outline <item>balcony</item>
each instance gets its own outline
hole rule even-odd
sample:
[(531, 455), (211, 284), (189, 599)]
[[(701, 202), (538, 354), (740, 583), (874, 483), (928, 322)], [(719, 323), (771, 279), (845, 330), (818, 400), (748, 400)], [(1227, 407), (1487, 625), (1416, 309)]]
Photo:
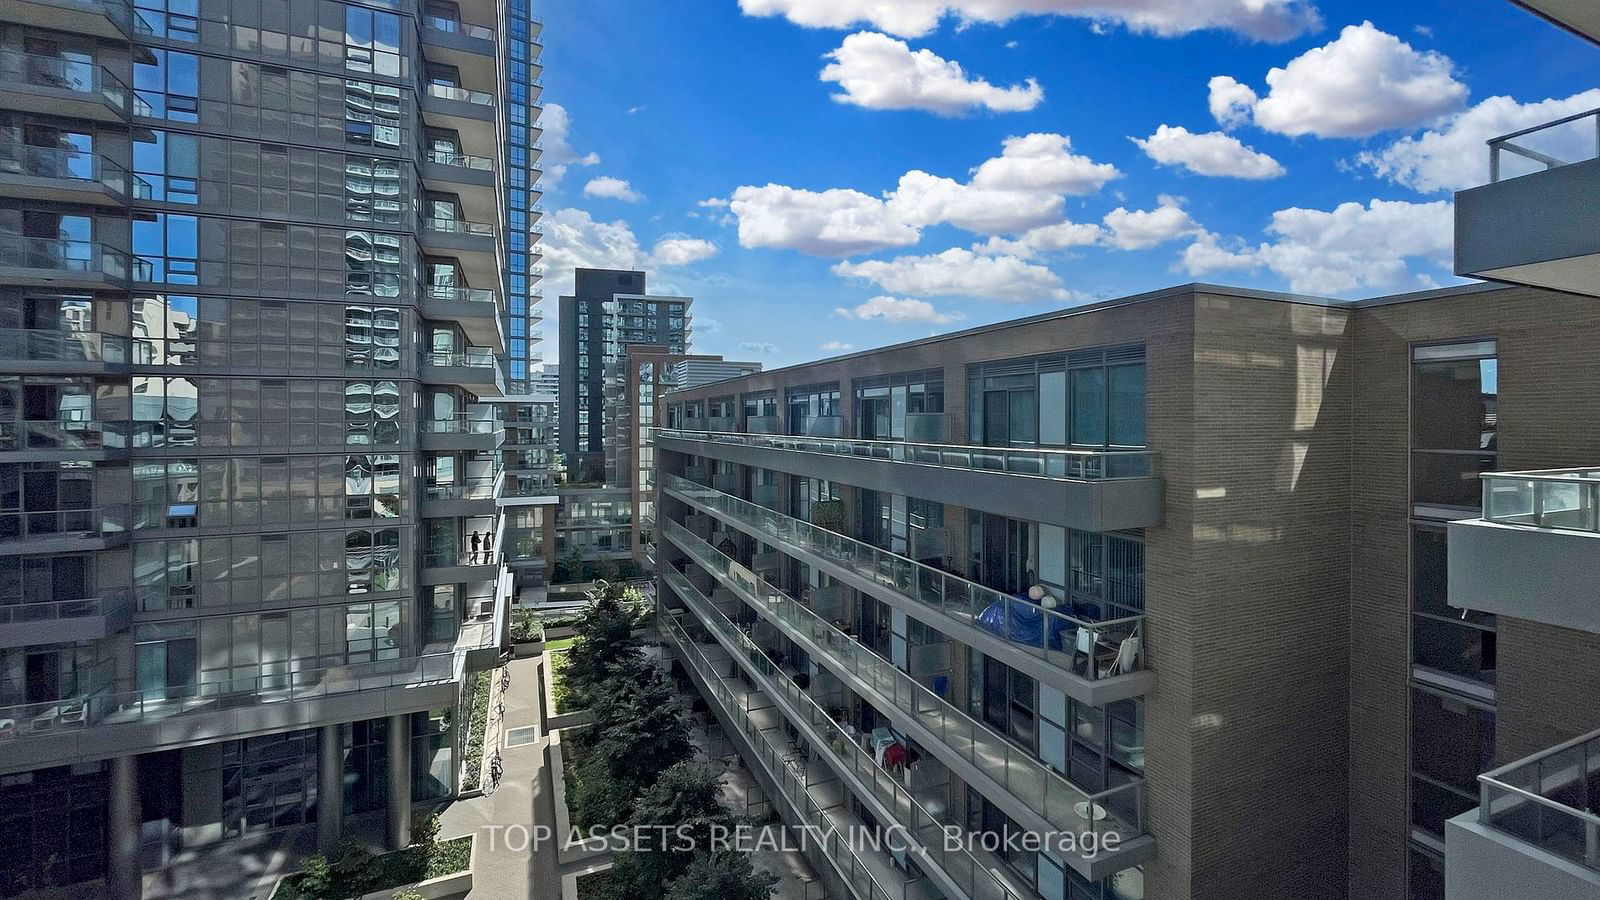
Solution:
[(469, 413), (448, 418), (436, 419), (424, 419), (419, 422), (419, 449), (430, 451), (446, 451), (493, 450), (500, 446), (504, 436), (501, 422), (495, 418)]
[(456, 66), (463, 78), (472, 83), (493, 83), (496, 77), (496, 37), (493, 29), (441, 16), (424, 14), (419, 19), (422, 46), (428, 61)]
[(421, 176), (428, 187), (457, 195), (468, 218), (485, 221), (496, 221), (499, 217), (498, 180), (493, 159), (488, 157), (471, 156), (434, 149), (426, 152), (421, 165)]
[[(711, 654), (691, 638), (688, 642), (709, 658), (726, 657), (725, 666), (735, 664), (745, 672), (749, 683), (762, 693), (812, 750), (808, 758), (798, 754), (794, 764), (808, 768), (821, 764), (831, 771), (884, 827), (897, 826), (919, 866), (947, 897), (1023, 899), (1025, 888), (1010, 885), (1000, 877), (998, 860), (980, 857), (966, 841), (947, 842), (945, 827), (961, 828), (940, 805), (945, 818), (935, 815), (862, 745), (861, 737), (848, 731), (794, 680), (793, 674), (772, 659), (762, 647), (726, 618), (715, 618), (710, 622), (700, 621), (695, 624), (710, 634)], [(1103, 821), (1084, 826), (1090, 834), (1108, 826)]]
[(128, 372), (128, 338), (89, 332), (34, 329), (0, 328), (0, 371), (21, 374), (79, 375), (122, 374)]
[(1600, 219), (1593, 212), (1600, 199), (1600, 110), (1592, 110), (1489, 140), (1490, 183), (1455, 194), (1456, 238), (1455, 272), (1460, 275), (1600, 296)]
[(1088, 451), (1011, 448), (758, 434), (727, 434), (658, 428), (654, 437), (659, 448), (859, 486), (1018, 518), (1098, 532), (1156, 526), (1162, 522), (1162, 481), (1155, 473), (1159, 455), (1150, 451)]
[(417, 238), (420, 248), (431, 254), (451, 257), (457, 260), (467, 283), (486, 284), (498, 284), (502, 273), (498, 240), (495, 227), (491, 224), (450, 218), (425, 218), (420, 220)]
[(103, 67), (93, 62), (30, 54), (11, 50), (0, 50), (0, 108), (16, 111), (113, 123), (125, 123), (129, 116), (130, 93), (126, 84)]
[(746, 426), (750, 434), (778, 434), (782, 432), (781, 423), (776, 415), (769, 416), (747, 416)]
[(824, 571), (849, 586), (877, 598), (940, 631), (1051, 684), (1077, 700), (1097, 706), (1146, 694), (1154, 685), (1154, 674), (1143, 667), (1143, 611), (1102, 603), (1099, 610), (1084, 609), (1075, 615), (1016, 597), (668, 474), (661, 481), (662, 489), (691, 507)]
[(0, 20), (28, 26), (115, 40), (127, 40), (132, 30), (131, 4), (125, 0), (0, 0)]
[(476, 551), (464, 548), (454, 548), (430, 550), (422, 554), (420, 583), (424, 585), (457, 584), (476, 581), (485, 581), (498, 577), (500, 552), (492, 542)]
[(497, 350), (504, 347), (500, 310), (494, 290), (434, 285), (425, 285), (420, 290), (419, 310), (423, 318), (439, 321), (459, 323), (469, 340), (481, 346)]
[(109, 591), (104, 597), (0, 605), (0, 648), (13, 648), (52, 643), (68, 643), (103, 639), (125, 630), (131, 620), (132, 590)]
[(425, 384), (455, 385), (481, 397), (496, 397), (504, 395), (505, 387), (502, 371), (495, 353), (488, 348), (470, 347), (463, 351), (424, 351), (419, 357), (419, 380)]
[(420, 486), (421, 504), (420, 513), (426, 517), (448, 517), (492, 515), (501, 481), (500, 476), (472, 478), (446, 484), (424, 484)]
[(73, 552), (104, 549), (127, 544), (129, 539), (130, 507), (126, 504), (99, 507), (69, 508), (46, 510), (13, 510), (0, 512), (0, 555)]
[(68, 460), (77, 461), (101, 461), (126, 458), (128, 446), (128, 424), (124, 422), (104, 422), (73, 420), (20, 420), (0, 423), (0, 452), (7, 461), (20, 462)]
[(451, 706), (456, 703), (461, 672), (460, 657), (451, 652), (318, 669), (291, 670), (292, 663), (271, 663), (245, 675), (234, 669), (222, 680), (154, 690), (119, 692), (104, 691), (68, 700), (0, 708), (0, 771), (18, 771), (221, 740)]
[(501, 152), (498, 142), (497, 118), (494, 97), (490, 94), (450, 85), (426, 84), (419, 89), (418, 104), (427, 124), (441, 129), (457, 131), (463, 144), (463, 152), (477, 156), (496, 157)]
[(0, 145), (0, 197), (87, 205), (123, 207), (128, 204), (133, 177), (127, 169), (100, 153), (69, 148), (38, 146), (8, 142)]
[(889, 851), (847, 836), (866, 834), (866, 828), (851, 806), (843, 783), (821, 766), (811, 767), (808, 760), (796, 759), (781, 715), (764, 693), (731, 674), (731, 661), (716, 647), (697, 644), (675, 617), (658, 616), (658, 629), (720, 721), (727, 735), (739, 744), (740, 756), (765, 774), (767, 782), (774, 785), (787, 823), (807, 829), (814, 838), (804, 843), (808, 857), (825, 879), (838, 878), (856, 900), (922, 900), (938, 896), (938, 890), (925, 879), (910, 880), (906, 871), (893, 860)]
[(0, 280), (10, 285), (87, 290), (126, 290), (135, 263), (126, 252), (97, 242), (26, 236), (13, 233), (0, 233)]
[(1502, 900), (1509, 897), (1580, 898), (1600, 896), (1600, 735), (1600, 730), (1479, 776), (1480, 807), (1446, 822), (1446, 896), (1451, 900)]
[(1449, 523), (1448, 598), (1452, 606), (1600, 633), (1600, 601), (1592, 588), (1600, 579), (1600, 469), (1577, 469), (1483, 474), (1483, 517)]
[[(1096, 880), (1148, 858), (1154, 848), (1143, 827), (1143, 781), (1133, 782), (1108, 791), (1091, 793), (1072, 784), (1048, 765), (958, 709), (888, 661), (841, 632), (813, 610), (759, 578), (753, 581), (732, 567), (729, 559), (671, 522), (663, 533), (723, 586), (805, 650), (811, 660), (819, 663), (963, 780), (999, 806), (1022, 827), (1039, 833), (1082, 834), (1104, 829), (1121, 836), (1117, 849), (1065, 860), (1085, 877)], [(714, 631), (738, 630), (721, 609), (692, 585), (686, 576), (669, 567), (661, 573), (666, 584)], [(1105, 810), (1105, 817), (1093, 822), (1078, 813), (1092, 809)]]

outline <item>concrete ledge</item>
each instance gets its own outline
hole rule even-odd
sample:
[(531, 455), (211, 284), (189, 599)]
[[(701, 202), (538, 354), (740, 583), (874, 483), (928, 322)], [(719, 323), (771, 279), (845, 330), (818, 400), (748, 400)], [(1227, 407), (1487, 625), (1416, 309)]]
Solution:
[(564, 769), (564, 758), (561, 746), (561, 732), (555, 731), (550, 734), (550, 739), (546, 749), (546, 765), (551, 773), (557, 836), (560, 842), (558, 849), (558, 863), (563, 866), (584, 861), (603, 860), (609, 865), (610, 849), (605, 841), (570, 841), (574, 831), (568, 803)]
[(1446, 896), (1451, 900), (1505, 900), (1509, 898), (1539, 898), (1543, 900), (1593, 900), (1600, 895), (1600, 873), (1549, 853), (1479, 822), (1477, 808), (1446, 822)]
[(1448, 523), (1448, 595), (1450, 606), (1498, 614), (1600, 634), (1600, 598), (1593, 587), (1600, 582), (1600, 534), (1495, 523), (1478, 518)]
[[(473, 872), (476, 867), (480, 844), (474, 835), (462, 835), (454, 838), (441, 839), (441, 843), (466, 837), (471, 840), (468, 868), (462, 872), (437, 877), (414, 883), (398, 885), (364, 894), (357, 900), (391, 900), (395, 894), (409, 890), (419, 894), (426, 900), (456, 900), (464, 897), (471, 892), (474, 886)], [(268, 900), (275, 898), (282, 885), (288, 879), (300, 873), (298, 869), (280, 877), (274, 884)]]

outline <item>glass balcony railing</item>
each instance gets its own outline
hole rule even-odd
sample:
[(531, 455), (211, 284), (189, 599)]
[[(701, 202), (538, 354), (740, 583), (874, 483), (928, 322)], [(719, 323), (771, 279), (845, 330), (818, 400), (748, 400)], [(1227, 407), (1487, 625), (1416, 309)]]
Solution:
[(992, 633), (1009, 644), (1090, 681), (1132, 673), (1143, 669), (1143, 611), (1107, 601), (1080, 604), (1071, 614), (1016, 597), (672, 475), (661, 476), (661, 487), (692, 506), (748, 530), (759, 539), (844, 569), (866, 581), (889, 590), (954, 623)]
[[(895, 709), (937, 735), (943, 746), (1002, 785), (1007, 791), (1061, 833), (1115, 832), (1121, 842), (1143, 833), (1143, 782), (1136, 781), (1094, 794), (1076, 786), (1039, 759), (965, 714), (889, 661), (858, 643), (809, 608), (758, 577), (733, 576), (728, 558), (675, 522), (667, 522), (663, 534), (718, 580), (769, 620), (801, 636), (825, 652), (812, 658), (831, 662), (873, 688), (877, 706)], [(663, 572), (665, 580), (703, 616), (723, 614), (679, 572), (670, 569)], [(1108, 813), (1097, 822), (1080, 814), (1091, 809)]]
[(437, 419), (424, 419), (419, 422), (419, 428), (423, 433), (436, 434), (493, 434), (502, 430), (502, 423), (499, 419), (462, 416), (449, 418)]
[(455, 152), (433, 149), (426, 154), (426, 159), (430, 162), (455, 168), (492, 172), (494, 168), (494, 161), (490, 158), (468, 155)]
[(1482, 474), (1484, 520), (1499, 524), (1600, 533), (1600, 469), (1571, 469)]
[(448, 484), (424, 484), (421, 489), (425, 500), (475, 500), (492, 499), (495, 494), (495, 487), (498, 481), (496, 477), (476, 478)]
[(129, 341), (125, 337), (88, 332), (78, 332), (38, 329), (0, 328), (0, 360), (56, 362), (84, 362), (122, 364), (128, 362)]
[(748, 416), (746, 422), (746, 426), (750, 433), (774, 435), (781, 432), (781, 424), (777, 415), (769, 416)]
[(214, 712), (234, 712), (245, 707), (322, 698), (355, 692), (415, 687), (458, 679), (457, 654), (440, 653), (319, 669), (294, 669), (294, 663), (281, 662), (262, 665), (244, 675), (237, 668), (225, 671), (219, 680), (124, 692), (103, 691), (77, 698), (0, 708), (0, 741), (88, 728), (141, 723)]
[(49, 270), (55, 272), (75, 272), (104, 275), (117, 280), (127, 280), (133, 272), (133, 263), (128, 253), (97, 242), (28, 236), (11, 233), (0, 234), (0, 266), (13, 268)]
[(496, 553), (490, 545), (480, 545), (479, 550), (461, 549), (448, 549), (428, 551), (422, 555), (422, 568), (438, 568), (462, 566), (484, 566), (496, 564), (497, 558)]
[(493, 95), (485, 92), (469, 90), (458, 86), (435, 84), (430, 83), (423, 86), (423, 91), (425, 95), (445, 100), (461, 102), (492, 108), (494, 104)]
[(132, 589), (121, 589), (100, 597), (11, 604), (0, 602), (0, 625), (12, 625), (114, 615), (128, 609), (134, 596)]
[(72, 148), (44, 147), (12, 142), (0, 143), (0, 174), (4, 174), (102, 185), (119, 194), (128, 195), (132, 176), (126, 168), (98, 153)]
[(21, 540), (45, 540), (66, 537), (108, 537), (128, 533), (130, 525), (129, 504), (119, 504), (100, 507), (41, 510), (14, 510), (0, 512), (0, 541)]
[(125, 83), (99, 64), (86, 60), (79, 60), (32, 54), (10, 50), (0, 50), (0, 83), (17, 84), (67, 91), (100, 98), (116, 111), (126, 114), (129, 107), (129, 90)]
[(421, 219), (421, 230), (441, 233), (493, 237), (496, 233), (493, 225), (488, 223), (479, 223), (444, 217), (437, 217), (429, 218), (425, 217)]
[(921, 849), (919, 855), (937, 866), (963, 889), (964, 895), (973, 899), (1021, 900), (1022, 895), (1014, 892), (974, 855), (966, 841), (948, 842), (943, 819), (934, 817), (901, 781), (900, 777), (878, 764), (872, 752), (860, 744), (860, 736), (849, 733), (758, 644), (720, 613), (703, 616), (702, 624), (724, 648), (767, 692), (786, 701), (790, 712), (822, 738), (821, 744), (812, 750), (831, 759), (843, 774), (853, 775), (884, 807), (892, 811), (907, 837)]
[(69, 420), (22, 420), (8, 422), (0, 421), (0, 451), (51, 450), (76, 451), (94, 451), (114, 449), (127, 449), (129, 423)]
[(483, 26), (467, 23), (436, 15), (423, 15), (422, 20), (426, 29), (451, 34), (458, 34), (478, 39), (493, 41), (495, 34), (493, 30)]
[(813, 836), (807, 846), (818, 847), (831, 866), (860, 900), (910, 900), (926, 893), (908, 891), (906, 882), (892, 877), (893, 867), (887, 856), (869, 863), (865, 854), (869, 851), (856, 832), (860, 825), (851, 819), (836, 778), (814, 783), (815, 775), (805, 770), (793, 756), (788, 736), (773, 718), (771, 704), (759, 692), (726, 681), (702, 648), (671, 615), (658, 616), (658, 629), (678, 650), (680, 658), (700, 676), (710, 695), (706, 699), (715, 702), (749, 741), (757, 756), (755, 762), (763, 767)]
[(1600, 730), (1479, 776), (1480, 802), (1478, 813), (1480, 823), (1569, 862), (1600, 872)]
[(1490, 157), (1490, 182), (1497, 182), (1593, 159), (1600, 158), (1600, 109), (1593, 109), (1496, 137), (1488, 141)]
[(420, 355), (420, 364), (428, 366), (449, 367), (495, 368), (497, 364), (495, 353), (487, 348), (469, 348), (463, 351), (423, 351)]
[(490, 308), (484, 312), (492, 313), (495, 302), (495, 291), (488, 289), (474, 289), (461, 287), (428, 285), (421, 288), (421, 300), (455, 303), (478, 303)]
[(657, 432), (660, 437), (725, 443), (740, 446), (890, 461), (947, 468), (1069, 480), (1100, 480), (1153, 477), (1158, 454), (1150, 450), (1066, 450), (990, 447), (845, 438), (836, 439), (766, 433), (726, 433), (713, 430), (662, 429)]

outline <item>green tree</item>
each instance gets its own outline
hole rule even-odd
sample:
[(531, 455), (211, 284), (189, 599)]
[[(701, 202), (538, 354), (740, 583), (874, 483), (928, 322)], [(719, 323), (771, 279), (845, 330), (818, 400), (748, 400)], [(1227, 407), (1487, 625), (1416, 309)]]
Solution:
[(736, 821), (719, 803), (717, 784), (711, 772), (686, 760), (676, 764), (662, 773), (652, 786), (641, 794), (626, 824), (638, 828), (665, 826), (669, 829), (660, 841), (630, 848), (615, 854), (610, 883), (611, 896), (617, 900), (662, 896), (667, 885), (685, 874), (698, 856), (710, 852), (712, 829), (731, 829)]
[(656, 664), (640, 655), (619, 663), (591, 703), (592, 724), (586, 731), (595, 754), (607, 759), (612, 778), (637, 790), (644, 790), (666, 769), (692, 756), (693, 750), (684, 709), (674, 687)]
[(664, 895), (665, 900), (768, 900), (778, 879), (773, 875), (753, 870), (748, 854), (732, 850), (723, 850), (714, 852), (704, 852), (696, 856), (681, 876), (673, 881)]
[(617, 598), (601, 591), (591, 602), (575, 626), (575, 639), (567, 654), (567, 666), (564, 677), (574, 705), (581, 708), (585, 705), (614, 670), (641, 657), (641, 650), (632, 635), (633, 625), (632, 615)]

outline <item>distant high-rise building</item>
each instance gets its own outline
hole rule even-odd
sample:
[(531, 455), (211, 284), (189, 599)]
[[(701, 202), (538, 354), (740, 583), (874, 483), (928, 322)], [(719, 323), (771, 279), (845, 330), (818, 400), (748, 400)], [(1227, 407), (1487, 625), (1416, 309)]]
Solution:
[(625, 345), (632, 343), (659, 344), (676, 353), (687, 353), (691, 332), (689, 309), (692, 298), (654, 296), (646, 294), (646, 274), (640, 271), (581, 269), (575, 271), (573, 295), (560, 297), (560, 444), (569, 480), (594, 483), (606, 480), (609, 400), (619, 388)]
[(377, 816), (390, 845), (408, 843), (412, 807), (463, 791), (462, 678), (497, 659), (512, 582), (495, 495), (503, 429), (491, 403), (527, 377), (537, 335), (539, 26), (524, 1), (401, 2), (0, 2), (0, 397), (0, 593), (0, 894), (138, 898), (145, 884), (171, 885), (170, 865), (198, 866), (277, 829), (314, 828), (323, 848), (337, 847), (347, 817)]

